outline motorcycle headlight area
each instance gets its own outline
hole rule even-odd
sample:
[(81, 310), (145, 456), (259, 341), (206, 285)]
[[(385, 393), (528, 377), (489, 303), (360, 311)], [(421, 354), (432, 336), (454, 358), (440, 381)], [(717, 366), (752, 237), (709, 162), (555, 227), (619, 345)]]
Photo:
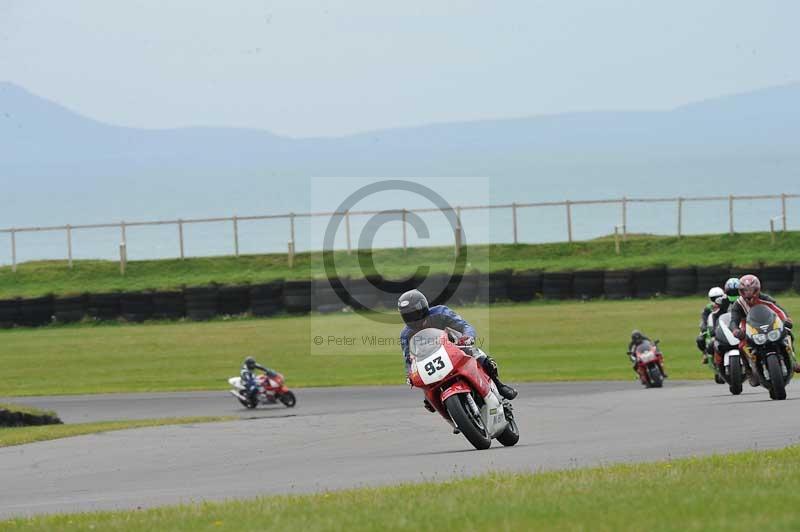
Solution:
[(753, 342), (757, 345), (762, 345), (766, 343), (767, 341), (767, 335), (762, 333), (759, 333), (752, 336)]
[(781, 331), (776, 329), (771, 331), (767, 333), (767, 339), (771, 342), (775, 342), (779, 340), (781, 336)]

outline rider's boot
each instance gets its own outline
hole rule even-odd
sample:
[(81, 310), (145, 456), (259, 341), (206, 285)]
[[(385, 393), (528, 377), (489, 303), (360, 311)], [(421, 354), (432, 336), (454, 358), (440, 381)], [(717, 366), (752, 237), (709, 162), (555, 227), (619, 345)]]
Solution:
[(481, 361), (484, 368), (497, 387), (499, 393), (504, 399), (513, 400), (518, 394), (517, 390), (501, 382), (498, 376), (498, 368), (496, 362), (490, 357), (487, 354)]

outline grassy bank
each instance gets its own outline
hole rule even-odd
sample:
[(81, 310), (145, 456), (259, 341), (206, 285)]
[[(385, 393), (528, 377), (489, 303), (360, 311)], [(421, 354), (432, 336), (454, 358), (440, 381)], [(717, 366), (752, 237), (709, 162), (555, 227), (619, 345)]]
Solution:
[[(254, 355), (263, 363), (284, 373), (290, 386), (325, 386), (403, 383), (405, 378), (398, 338), (401, 325), (378, 323), (356, 313), (263, 319), (222, 320), (208, 323), (183, 322), (136, 325), (98, 325), (56, 326), (43, 329), (17, 329), (0, 331), (4, 379), (0, 379), (0, 396), (24, 395), (224, 389), (230, 376), (237, 374), (244, 355)], [(498, 359), (503, 374), (508, 381), (547, 381), (601, 379), (632, 379), (633, 374), (624, 353), (631, 329), (638, 328), (661, 341), (671, 379), (709, 379), (710, 371), (700, 364), (694, 341), (704, 297), (675, 299), (522, 304), (461, 309), (463, 316), (476, 326), (483, 347)], [(780, 298), (790, 313), (800, 311), (800, 297)], [(40, 371), (56, 367), (59, 371)]]
[(225, 421), (235, 418), (221, 417), (186, 417), (184, 418), (175, 418), (117, 421), (26, 427), (0, 428), (0, 448), (82, 435), (137, 428), (168, 425), (192, 424)]
[(617, 466), (537, 474), (491, 474), (471, 479), (310, 495), (188, 505), (147, 510), (65, 515), (1, 522), (1, 530), (232, 530), (253, 529), (321, 531), (330, 530), (590, 530), (595, 531), (646, 530), (797, 530), (800, 526), (800, 513), (794, 510), (800, 499), (800, 448), (794, 447), (782, 450), (746, 453), (645, 464)]
[[(675, 237), (632, 236), (623, 244), (621, 255), (615, 255), (613, 239), (607, 238), (587, 242), (525, 245), (470, 246), (468, 253), (468, 268), (484, 271), (504, 269), (540, 269), (547, 270), (639, 268), (656, 265), (678, 266), (728, 264), (747, 266), (761, 262), (774, 263), (800, 262), (800, 231), (778, 234), (777, 244), (771, 245), (769, 233)], [(130, 291), (202, 285), (214, 282), (222, 284), (256, 283), (277, 279), (296, 279), (323, 274), (321, 253), (303, 253), (296, 256), (295, 268), (288, 268), (286, 254), (280, 254), (171, 260), (133, 261), (129, 263), (126, 276), (121, 278), (118, 263), (107, 261), (75, 261), (73, 270), (69, 270), (65, 261), (21, 263), (15, 275), (8, 266), (0, 268), (0, 297), (44, 295), (49, 293), (66, 294), (120, 290)], [(376, 250), (372, 255), (377, 271), (388, 277), (397, 278), (406, 277), (421, 265), (430, 267), (432, 272), (448, 272), (453, 268), (452, 248), (411, 248), (405, 255), (401, 249)], [(365, 275), (358, 263), (368, 253), (361, 256), (338, 252), (336, 261), (339, 274), (360, 277)]]

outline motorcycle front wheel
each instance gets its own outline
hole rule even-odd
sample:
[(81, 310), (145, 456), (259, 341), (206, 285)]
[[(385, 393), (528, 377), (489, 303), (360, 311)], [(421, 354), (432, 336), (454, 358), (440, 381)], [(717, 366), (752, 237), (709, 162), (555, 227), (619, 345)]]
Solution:
[(296, 398), (292, 391), (288, 391), (285, 393), (280, 395), (279, 400), (288, 408), (294, 407), (296, 403)]
[(731, 356), (729, 362), (729, 390), (734, 395), (738, 395), (742, 393), (742, 385), (743, 381), (741, 361), (739, 356)]
[(784, 379), (779, 359), (777, 355), (770, 355), (767, 359), (767, 367), (770, 378), (770, 397), (775, 400), (786, 400), (786, 393)]
[(663, 384), (663, 376), (659, 367), (655, 364), (653, 364), (647, 368), (650, 383), (650, 387), (660, 388)]
[(486, 434), (486, 430), (481, 419), (474, 416), (470, 411), (469, 407), (465, 403), (464, 394), (459, 393), (451, 396), (446, 399), (444, 404), (449, 414), (456, 425), (461, 432), (474, 447), (479, 450), (488, 449), (491, 445), (491, 438)]

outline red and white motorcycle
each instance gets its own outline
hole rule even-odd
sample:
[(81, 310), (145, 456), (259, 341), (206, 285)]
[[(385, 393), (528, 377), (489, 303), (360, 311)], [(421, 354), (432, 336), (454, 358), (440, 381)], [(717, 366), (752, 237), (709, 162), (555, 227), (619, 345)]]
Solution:
[(445, 330), (430, 328), (416, 333), (410, 341), (411, 371), (409, 378), (412, 386), (422, 388), (429, 403), (449, 424), (462, 433), (476, 449), (488, 449), (493, 438), (506, 446), (513, 446), (519, 441), (519, 434), (510, 403), (501, 397), (494, 383), (473, 354), (478, 349), (473, 347), (459, 347), (455, 343), (462, 334), (451, 329)]
[(294, 393), (286, 387), (283, 375), (276, 373), (271, 376), (263, 375), (259, 375), (256, 379), (258, 386), (258, 390), (252, 401), (247, 394), (247, 391), (240, 377), (233, 377), (227, 380), (233, 389), (228, 391), (244, 406), (250, 409), (254, 409), (260, 404), (273, 404), (280, 402), (290, 408), (295, 406), (296, 400)]
[(636, 360), (636, 370), (639, 375), (642, 385), (648, 388), (659, 388), (663, 386), (664, 375), (663, 362), (663, 355), (658, 347), (659, 341), (653, 342), (646, 340), (637, 345), (634, 351), (634, 355)]

